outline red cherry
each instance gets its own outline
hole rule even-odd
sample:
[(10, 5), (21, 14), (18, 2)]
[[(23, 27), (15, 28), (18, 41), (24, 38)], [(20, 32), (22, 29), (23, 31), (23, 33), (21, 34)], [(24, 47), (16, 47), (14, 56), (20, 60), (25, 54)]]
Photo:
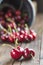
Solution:
[(23, 56), (24, 49), (22, 47), (18, 46), (17, 48), (22, 54)]
[(24, 36), (25, 40), (28, 40), (28, 34), (25, 30)]
[(33, 36), (30, 34), (26, 37), (28, 37), (28, 40), (31, 40), (29, 41), (33, 40)]
[(15, 35), (15, 33), (16, 33), (14, 29), (12, 29), (12, 34)]
[(4, 20), (4, 23), (2, 25), (4, 28), (8, 28), (7, 22), (6, 24)]
[(5, 18), (8, 18), (9, 17), (8, 14), (5, 14)]
[(27, 35), (24, 35), (25, 40), (29, 40), (28, 39)]
[(20, 35), (18, 39), (21, 43), (22, 42), (24, 41), (24, 35)]
[(14, 28), (14, 25), (11, 23), (9, 23), (10, 27), (13, 28)]
[(28, 17), (27, 13), (25, 13), (24, 20), (28, 21)]
[(21, 15), (21, 13), (18, 9), (15, 13), (17, 16), (20, 15)]
[(31, 49), (29, 49), (30, 51), (30, 56), (31, 54), (34, 58), (35, 54), (35, 51)]
[(3, 31), (3, 29), (0, 33), (2, 35), (6, 32)]
[(36, 38), (36, 32), (35, 34), (34, 30), (30, 30), (30, 34), (32, 34), (33, 38), (34, 41)]
[(20, 35), (20, 33), (18, 32), (15, 33), (16, 38), (18, 38)]
[(15, 17), (16, 21), (19, 21), (20, 23), (21, 17), (22, 16), (17, 16)]
[(24, 30), (20, 30), (20, 36), (21, 34), (24, 35), (25, 33), (25, 31)]
[(11, 52), (11, 57), (16, 60), (20, 59), (22, 55), (20, 51), (17, 49), (13, 49)]
[(5, 37), (7, 41), (9, 36), (7, 34)]
[(20, 32), (20, 27), (17, 28), (18, 32)]
[(9, 12), (6, 14), (10, 17), (13, 15), (11, 14), (13, 13)]
[(5, 35), (2, 35), (1, 38), (2, 41), (6, 41)]
[(13, 43), (14, 41), (14, 39), (10, 36), (9, 35), (8, 40), (9, 42)]
[(28, 48), (27, 47), (24, 51), (23, 56), (24, 58), (28, 59), (30, 55), (30, 52)]
[(20, 23), (23, 24), (26, 22), (23, 20), (22, 19)]

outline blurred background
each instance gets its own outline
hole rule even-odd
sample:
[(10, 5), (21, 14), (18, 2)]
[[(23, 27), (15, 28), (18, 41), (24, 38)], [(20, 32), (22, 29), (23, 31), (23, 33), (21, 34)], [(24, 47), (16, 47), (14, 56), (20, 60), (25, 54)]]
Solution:
[[(38, 8), (37, 12), (39, 13), (43, 13), (43, 0), (31, 0), (35, 2), (36, 5), (37, 3), (37, 8)], [(2, 0), (0, 0), (1, 3)]]
[(38, 13), (43, 13), (43, 0), (31, 0), (37, 3), (37, 5), (38, 11), (37, 9)]

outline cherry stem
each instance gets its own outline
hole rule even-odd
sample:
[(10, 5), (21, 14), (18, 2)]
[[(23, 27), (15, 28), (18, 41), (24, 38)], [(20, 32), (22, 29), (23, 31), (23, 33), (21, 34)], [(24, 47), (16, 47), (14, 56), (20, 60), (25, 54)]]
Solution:
[(8, 25), (8, 30), (11, 34), (12, 31), (10, 25)]
[(4, 44), (1, 46), (8, 46), (13, 48), (14, 50), (14, 47), (8, 44)]
[(19, 46), (18, 45), (18, 39), (16, 39), (15, 42), (15, 47)]
[(1, 46), (8, 46), (12, 48), (13, 49), (17, 48), (15, 47), (14, 47), (8, 44), (4, 44)]
[(31, 54), (33, 61), (35, 59), (32, 54)]
[(25, 27), (28, 28), (28, 26), (29, 25), (25, 24)]
[[(14, 21), (15, 20), (10, 19), (12, 18), (8, 18), (6, 19), (14, 24)], [(16, 32), (18, 31), (15, 25), (14, 26), (14, 28)]]

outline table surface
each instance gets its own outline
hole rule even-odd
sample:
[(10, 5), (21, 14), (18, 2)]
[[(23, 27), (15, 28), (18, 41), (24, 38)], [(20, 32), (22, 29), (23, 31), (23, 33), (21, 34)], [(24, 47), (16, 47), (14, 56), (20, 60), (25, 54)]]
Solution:
[[(20, 61), (15, 61), (13, 65), (43, 65), (43, 43), (42, 45), (43, 41), (43, 15), (42, 14), (38, 14), (36, 17), (36, 21), (34, 23), (31, 27), (31, 29), (34, 29), (36, 31), (37, 35), (37, 36), (36, 40), (29, 43), (25, 43), (19, 44), (21, 47), (26, 48), (26, 47), (31, 48), (34, 50), (35, 50), (35, 54), (36, 54), (34, 58), (30, 60), (24, 61), (26, 60)], [(13, 49), (11, 47), (6, 45), (7, 46), (1, 46), (3, 45), (0, 41), (0, 65), (12, 65), (13, 60), (11, 58), (9, 54), (9, 52)], [(12, 45), (14, 45), (13, 43)]]

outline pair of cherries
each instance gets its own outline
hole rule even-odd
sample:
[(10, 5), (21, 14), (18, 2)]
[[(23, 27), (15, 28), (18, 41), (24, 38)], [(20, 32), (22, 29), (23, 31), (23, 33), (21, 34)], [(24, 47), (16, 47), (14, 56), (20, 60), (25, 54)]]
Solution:
[(10, 53), (11, 57), (16, 60), (19, 60), (22, 56), (23, 58), (24, 59), (29, 59), (35, 56), (35, 53), (33, 49), (27, 49), (29, 48), (24, 49), (18, 46), (17, 49), (12, 49), (12, 51)]
[(26, 31), (22, 30), (18, 32), (15, 32), (13, 29), (12, 35), (13, 33), (13, 37), (7, 34), (2, 34), (1, 37), (2, 41), (8, 41), (12, 43), (13, 43), (17, 38), (19, 42), (30, 41), (37, 39), (36, 38), (36, 32), (35, 34), (34, 30), (30, 30), (30, 31), (29, 35)]

